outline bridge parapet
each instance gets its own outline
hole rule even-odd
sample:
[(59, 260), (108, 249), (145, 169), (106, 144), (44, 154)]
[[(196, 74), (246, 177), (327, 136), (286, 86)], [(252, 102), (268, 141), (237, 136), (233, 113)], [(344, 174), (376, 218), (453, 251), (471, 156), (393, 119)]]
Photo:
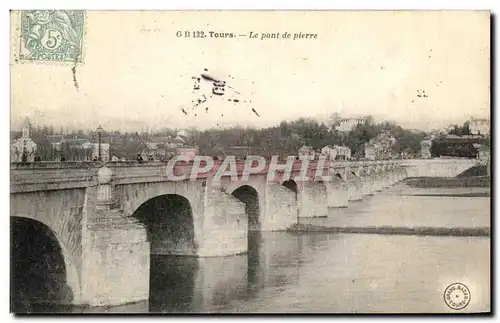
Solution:
[(87, 187), (97, 184), (96, 180), (97, 168), (100, 163), (65, 163), (41, 162), (39, 163), (12, 163), (10, 169), (10, 181), (11, 193), (52, 190)]
[(420, 159), (406, 160), (402, 161), (401, 165), (406, 171), (409, 177), (455, 177), (466, 170), (479, 164), (478, 159), (454, 158), (436, 158), (432, 159)]
[[(128, 161), (124, 162), (110, 162), (106, 163), (96, 162), (48, 162), (26, 163), (14, 163), (10, 166), (11, 193), (21, 192), (77, 188), (97, 185), (97, 170), (104, 165), (113, 172), (113, 185), (166, 181), (173, 180), (167, 176), (167, 168), (168, 162), (149, 162)], [(369, 173), (378, 169), (392, 170), (401, 163), (405, 167), (415, 167), (419, 162), (381, 161), (331, 161), (309, 160), (308, 174), (315, 174), (319, 167), (332, 173), (339, 173), (343, 175), (353, 172), (359, 175), (361, 170), (365, 169)], [(176, 162), (172, 173), (177, 176), (184, 175), (185, 179), (190, 178), (194, 163)], [(196, 178), (201, 180), (213, 177), (222, 165), (223, 161), (215, 161), (212, 170), (199, 172)], [(243, 174), (247, 161), (239, 160), (235, 162), (238, 177)], [(296, 175), (300, 173), (303, 161), (297, 159), (293, 161), (292, 173)], [(255, 175), (265, 175), (269, 172), (270, 164), (267, 160), (265, 166), (261, 171), (251, 173)], [(283, 168), (276, 171), (278, 178), (283, 172)], [(279, 165), (284, 165), (287, 161), (279, 161)]]

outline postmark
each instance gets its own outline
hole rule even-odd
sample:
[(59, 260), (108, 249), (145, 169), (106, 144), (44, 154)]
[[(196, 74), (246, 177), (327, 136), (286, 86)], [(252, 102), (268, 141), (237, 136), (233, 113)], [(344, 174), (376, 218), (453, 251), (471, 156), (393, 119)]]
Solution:
[(460, 310), (465, 308), (469, 304), (471, 297), (468, 287), (461, 283), (453, 283), (446, 288), (444, 294), (444, 300), (448, 307), (454, 310)]
[(42, 61), (65, 62), (78, 63), (83, 61), (83, 48), (85, 20), (85, 10), (23, 10), (21, 13), (19, 59), (25, 61)]

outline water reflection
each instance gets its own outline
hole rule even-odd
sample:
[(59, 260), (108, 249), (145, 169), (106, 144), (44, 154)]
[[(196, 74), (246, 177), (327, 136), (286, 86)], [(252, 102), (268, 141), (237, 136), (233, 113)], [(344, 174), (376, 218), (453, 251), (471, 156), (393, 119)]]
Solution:
[(150, 261), (150, 286), (149, 309), (152, 312), (188, 312), (196, 310), (196, 301), (195, 296), (196, 288), (195, 284), (199, 267), (198, 260), (194, 257), (166, 256), (156, 255), (152, 255)]
[(248, 254), (224, 257), (204, 258), (156, 255), (151, 256), (150, 290), (149, 307), (149, 312), (208, 312), (217, 311), (230, 307), (235, 303), (256, 297), (262, 289), (269, 287), (280, 287), (298, 283), (299, 270), (303, 240), (301, 236), (283, 232), (266, 233), (252, 232), (249, 235), (249, 247)]

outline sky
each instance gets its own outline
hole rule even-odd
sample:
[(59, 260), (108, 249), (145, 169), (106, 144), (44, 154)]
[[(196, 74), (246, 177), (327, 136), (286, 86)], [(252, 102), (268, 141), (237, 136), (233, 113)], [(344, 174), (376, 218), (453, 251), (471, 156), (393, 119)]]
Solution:
[[(100, 123), (107, 130), (146, 130), (163, 128), (214, 127), (236, 125), (262, 127), (301, 117), (317, 117), (324, 120), (329, 114), (338, 113), (344, 116), (373, 115), (378, 118), (393, 120), (406, 127), (427, 130), (443, 127), (451, 123), (462, 123), (470, 117), (489, 117), (490, 53), (489, 12), (482, 11), (330, 12), (325, 11), (203, 12), (145, 11), (87, 11), (86, 18), (83, 63), (76, 66), (77, 89), (74, 84), (72, 71), (73, 63), (15, 61), (19, 52), (18, 13), (12, 12), (11, 93), (11, 123), (13, 128), (21, 117), (29, 116), (33, 124), (50, 124), (59, 127), (95, 129)], [(317, 33), (317, 39), (250, 39), (244, 36), (232, 38), (194, 38), (176, 37), (176, 31), (197, 31), (240, 34), (261, 33)], [(212, 82), (201, 81), (200, 90), (194, 91), (192, 77), (204, 72), (221, 77), (240, 94), (229, 91), (223, 96), (211, 96)], [(194, 107), (192, 102), (204, 95), (208, 98), (202, 106)], [(227, 101), (236, 97), (240, 102)], [(425, 96), (417, 97), (425, 90)]]

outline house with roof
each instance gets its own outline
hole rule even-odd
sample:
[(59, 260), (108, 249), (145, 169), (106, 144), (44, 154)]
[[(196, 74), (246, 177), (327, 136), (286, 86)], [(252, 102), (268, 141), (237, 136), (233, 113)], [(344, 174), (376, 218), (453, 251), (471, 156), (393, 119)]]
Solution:
[(47, 140), (51, 143), (52, 147), (55, 151), (61, 151), (65, 142), (64, 136), (62, 134), (58, 134), (56, 135), (47, 135), (45, 136)]
[(69, 145), (70, 150), (71, 149), (92, 149), (93, 145), (88, 138), (79, 138), (76, 136), (73, 138), (64, 138), (64, 140), (65, 144)]
[(299, 156), (306, 155), (315, 156), (315, 152), (316, 153), (313, 147), (312, 146), (304, 145), (298, 149), (298, 152)]
[(469, 122), (469, 130), (472, 135), (477, 135), (488, 136), (490, 133), (490, 120), (486, 118), (472, 118)]
[(353, 130), (357, 125), (366, 123), (366, 120), (363, 118), (344, 118), (339, 121), (339, 125), (335, 127), (336, 132), (337, 131), (344, 132), (349, 132)]
[(321, 153), (322, 155), (326, 155), (331, 160), (347, 160), (351, 159), (351, 151), (349, 147), (344, 146), (332, 145), (334, 146), (327, 145), (321, 149)]

